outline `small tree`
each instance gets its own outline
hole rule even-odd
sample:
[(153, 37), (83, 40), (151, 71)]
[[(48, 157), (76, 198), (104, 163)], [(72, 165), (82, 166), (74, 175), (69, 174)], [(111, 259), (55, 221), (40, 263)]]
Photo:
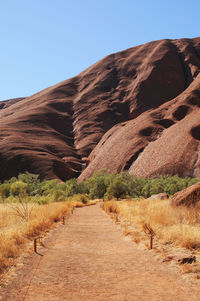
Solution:
[(97, 177), (97, 180), (90, 189), (90, 191), (89, 195), (91, 199), (99, 198), (103, 198), (106, 192), (107, 188), (106, 183), (105, 185), (105, 181), (103, 177), (99, 177), (98, 179)]
[(107, 194), (108, 196), (112, 196), (117, 198), (117, 201), (120, 197), (124, 197), (128, 194), (129, 188), (127, 183), (123, 181), (119, 178), (116, 177), (111, 183), (108, 188), (107, 190)]

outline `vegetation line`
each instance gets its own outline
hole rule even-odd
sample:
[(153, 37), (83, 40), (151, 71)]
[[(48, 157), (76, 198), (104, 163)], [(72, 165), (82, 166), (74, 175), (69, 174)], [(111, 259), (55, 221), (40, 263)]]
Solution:
[(15, 203), (20, 201), (20, 197), (24, 199), (25, 195), (28, 202), (38, 203), (39, 205), (54, 202), (66, 201), (66, 199), (71, 200), (81, 201), (85, 203), (90, 199), (98, 199), (102, 198), (107, 199), (118, 198), (128, 198), (126, 197), (136, 198), (140, 197), (147, 198), (153, 194), (156, 194), (164, 192), (170, 196), (179, 191), (199, 181), (200, 179), (187, 177), (183, 178), (178, 177), (177, 175), (173, 176), (166, 175), (151, 179), (152, 178), (145, 178), (133, 176), (125, 172), (117, 174), (113, 173), (109, 173), (105, 170), (101, 170), (94, 173), (94, 175), (83, 182), (78, 182), (75, 178), (61, 183), (56, 179), (48, 180), (41, 182), (38, 175), (31, 174), (27, 172), (24, 174), (19, 174), (17, 178), (14, 177), (0, 184), (0, 202)]

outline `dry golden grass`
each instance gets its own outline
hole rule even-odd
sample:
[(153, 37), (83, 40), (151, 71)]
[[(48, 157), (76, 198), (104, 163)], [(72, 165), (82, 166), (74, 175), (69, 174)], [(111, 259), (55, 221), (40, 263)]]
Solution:
[(45, 205), (35, 205), (34, 208), (32, 204), (27, 204), (27, 210), (31, 209), (30, 210), (31, 214), (29, 218), (27, 219), (22, 218), (17, 212), (17, 205), (20, 209), (20, 204), (15, 204), (11, 205), (3, 204), (0, 205), (0, 250), (1, 248), (0, 257), (0, 272), (2, 272), (8, 267), (14, 263), (14, 259), (18, 256), (23, 249), (23, 245), (27, 242), (36, 237), (45, 231), (52, 227), (53, 224), (61, 220), (63, 216), (69, 215), (72, 210), (76, 205), (80, 206), (82, 204), (77, 203), (65, 202), (60, 202), (58, 203), (52, 203)]
[[(182, 207), (173, 208), (170, 204), (170, 200), (147, 200), (131, 200), (115, 202), (117, 201), (106, 201), (104, 204), (104, 210), (110, 214), (117, 215), (122, 223), (138, 232), (143, 232), (144, 224), (150, 225), (155, 233), (156, 239), (160, 241), (163, 244), (171, 244), (175, 246), (183, 247), (189, 249), (200, 249), (200, 210), (197, 208), (186, 208)], [(136, 241), (140, 241), (142, 239), (137, 237)], [(131, 232), (127, 228), (124, 232)]]

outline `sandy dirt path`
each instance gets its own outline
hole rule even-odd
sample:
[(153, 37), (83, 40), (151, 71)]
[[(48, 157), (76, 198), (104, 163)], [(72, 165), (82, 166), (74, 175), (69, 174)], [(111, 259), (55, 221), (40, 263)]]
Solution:
[(66, 221), (66, 225), (61, 225), (52, 231), (49, 237), (45, 242), (47, 248), (40, 248), (41, 256), (35, 254), (25, 259), (24, 264), (18, 271), (16, 279), (7, 288), (1, 289), (1, 295), (0, 300), (7, 301), (60, 301), (64, 300), (75, 301), (147, 301), (164, 301), (168, 300), (187, 301), (200, 300), (200, 285), (196, 284), (192, 284), (181, 278), (181, 276), (167, 264), (159, 262), (151, 252), (147, 251), (141, 250), (125, 237), (123, 235), (119, 226), (115, 225), (112, 221), (99, 207), (99, 205), (76, 209), (74, 214)]

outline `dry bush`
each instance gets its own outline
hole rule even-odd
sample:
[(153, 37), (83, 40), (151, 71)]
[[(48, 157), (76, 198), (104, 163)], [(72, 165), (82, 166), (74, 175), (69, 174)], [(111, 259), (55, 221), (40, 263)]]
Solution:
[(119, 217), (122, 222), (135, 228), (138, 232), (142, 232), (144, 224), (150, 225), (155, 233), (157, 239), (164, 244), (171, 244), (189, 249), (200, 249), (200, 212), (199, 208), (189, 208), (181, 207), (173, 208), (170, 204), (170, 200), (147, 200), (131, 200), (121, 202), (111, 201), (104, 203), (104, 209), (107, 213), (111, 213), (115, 212)]
[(112, 201), (108, 201), (104, 202), (103, 207), (104, 210), (108, 213), (119, 214), (118, 207), (118, 202), (114, 201), (110, 200)]

